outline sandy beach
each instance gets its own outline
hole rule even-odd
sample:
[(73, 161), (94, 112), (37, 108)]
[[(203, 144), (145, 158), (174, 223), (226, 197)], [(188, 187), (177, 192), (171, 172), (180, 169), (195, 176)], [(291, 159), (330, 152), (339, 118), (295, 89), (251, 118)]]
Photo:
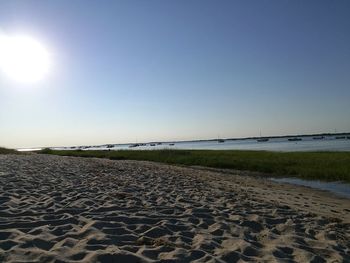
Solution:
[(0, 262), (228, 262), (350, 262), (350, 200), (336, 196), (324, 191), (272, 182), (253, 173), (235, 172), (230, 173), (212, 169), (182, 167), (139, 161), (114, 161), (105, 159), (64, 157), (45, 155), (29, 154), (25, 155), (0, 155)]

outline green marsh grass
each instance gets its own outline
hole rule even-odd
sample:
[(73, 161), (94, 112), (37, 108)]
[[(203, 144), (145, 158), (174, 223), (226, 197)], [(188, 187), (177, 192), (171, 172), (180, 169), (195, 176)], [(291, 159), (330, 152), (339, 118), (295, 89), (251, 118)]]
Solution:
[(18, 154), (19, 152), (13, 149), (11, 149), (0, 147), (0, 154)]
[(269, 174), (272, 176), (280, 176), (297, 177), (307, 179), (316, 179), (328, 181), (345, 181), (350, 182), (350, 152), (279, 152), (257, 151), (219, 150), (140, 150), (98, 151), (90, 150), (86, 151), (78, 150), (57, 150), (43, 149), (41, 153), (69, 156), (106, 158), (114, 160), (141, 160), (189, 166), (199, 166), (260, 172)]

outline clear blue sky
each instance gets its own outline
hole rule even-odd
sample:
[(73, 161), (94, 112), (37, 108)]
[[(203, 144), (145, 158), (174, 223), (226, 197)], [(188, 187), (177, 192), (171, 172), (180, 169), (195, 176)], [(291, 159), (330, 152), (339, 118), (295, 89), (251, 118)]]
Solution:
[(0, 145), (10, 147), (48, 146), (117, 143), (137, 141), (201, 139), (205, 138), (258, 136), (261, 129), (263, 135), (273, 135), (344, 131), (350, 131), (350, 1), (286, 1), (281, 0), (203, 1), (182, 0), (176, 1), (49, 1), (0, 1), (0, 30), (9, 34), (18, 32), (32, 35), (46, 45), (53, 55), (53, 67), (47, 78), (36, 84), (29, 85), (14, 83), (0, 72)]

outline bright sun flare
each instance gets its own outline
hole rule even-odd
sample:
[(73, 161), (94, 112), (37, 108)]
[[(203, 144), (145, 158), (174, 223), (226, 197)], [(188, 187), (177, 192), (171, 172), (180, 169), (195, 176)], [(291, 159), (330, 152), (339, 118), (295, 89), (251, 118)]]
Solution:
[(40, 80), (48, 73), (50, 66), (50, 57), (48, 52), (42, 44), (33, 38), (26, 36), (0, 36), (0, 69), (13, 80), (24, 83), (32, 83)]

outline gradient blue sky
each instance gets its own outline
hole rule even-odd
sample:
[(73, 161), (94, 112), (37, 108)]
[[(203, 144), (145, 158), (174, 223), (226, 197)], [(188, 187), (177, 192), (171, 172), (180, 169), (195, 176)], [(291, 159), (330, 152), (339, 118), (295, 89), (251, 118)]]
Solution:
[(0, 71), (0, 145), (10, 147), (52, 146), (171, 140), (258, 136), (261, 129), (263, 135), (274, 135), (344, 131), (350, 131), (350, 1), (287, 1), (279, 0), (205, 1), (201, 0), (163, 1), (49, 1), (0, 1), (0, 31), (8, 34), (23, 33), (34, 37), (46, 45), (53, 55), (52, 70), (46, 79), (34, 85), (20, 85), (12, 81)]

